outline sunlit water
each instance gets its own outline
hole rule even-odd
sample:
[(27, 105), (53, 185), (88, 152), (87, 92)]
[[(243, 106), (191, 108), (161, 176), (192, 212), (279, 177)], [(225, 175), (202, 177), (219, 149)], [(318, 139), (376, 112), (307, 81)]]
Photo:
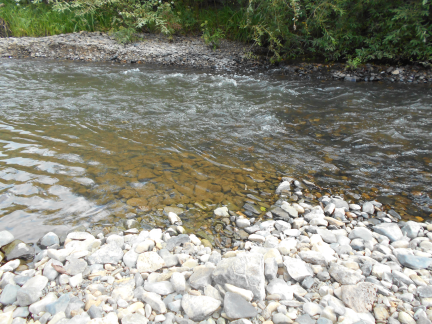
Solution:
[(141, 65), (90, 64), (28, 60), (0, 60), (0, 218), (0, 229), (7, 229), (28, 240), (35, 239), (55, 225), (107, 226), (129, 217), (154, 225), (163, 220), (161, 208), (183, 204), (185, 226), (189, 231), (210, 223), (211, 209), (222, 204), (229, 204), (232, 209), (241, 208), (249, 192), (261, 199), (257, 206), (268, 208), (275, 198), (264, 194), (273, 192), (281, 175), (307, 179), (332, 192), (366, 200), (377, 199), (392, 206), (405, 217), (412, 216), (428, 217), (432, 212), (431, 190), (432, 148), (432, 92), (430, 87), (421, 85), (361, 84), (296, 80), (281, 76), (258, 73), (229, 74)]

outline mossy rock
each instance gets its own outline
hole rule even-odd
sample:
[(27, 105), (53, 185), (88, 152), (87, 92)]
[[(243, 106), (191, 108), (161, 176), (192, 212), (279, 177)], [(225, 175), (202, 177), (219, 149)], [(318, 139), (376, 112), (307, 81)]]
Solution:
[(20, 259), (29, 260), (33, 259), (35, 254), (35, 249), (31, 246), (27, 245), (27, 244), (20, 240), (14, 240), (14, 241), (4, 246), (3, 245), (2, 251), (3, 251), (5, 255), (5, 259), (8, 261), (16, 259)]
[(212, 244), (206, 239), (202, 239), (201, 242), (205, 248), (206, 247), (213, 248)]

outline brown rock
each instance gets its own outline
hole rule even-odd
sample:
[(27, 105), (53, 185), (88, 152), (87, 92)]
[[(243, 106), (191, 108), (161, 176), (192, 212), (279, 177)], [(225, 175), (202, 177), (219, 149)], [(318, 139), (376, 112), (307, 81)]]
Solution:
[(147, 206), (148, 205), (148, 201), (146, 199), (142, 198), (132, 198), (127, 201), (128, 206), (129, 205), (135, 207), (143, 206)]

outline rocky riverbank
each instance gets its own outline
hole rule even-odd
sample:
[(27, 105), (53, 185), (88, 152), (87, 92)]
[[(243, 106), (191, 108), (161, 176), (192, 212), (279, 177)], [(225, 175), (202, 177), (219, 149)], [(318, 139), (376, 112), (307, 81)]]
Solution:
[(38, 58), (68, 60), (88, 62), (109, 62), (145, 64), (146, 63), (181, 66), (205, 69), (213, 69), (225, 71), (242, 71), (259, 70), (302, 79), (339, 80), (351, 82), (394, 82), (410, 84), (420, 84), (432, 82), (432, 70), (421, 65), (385, 66), (366, 64), (354, 69), (346, 69), (346, 64), (296, 63), (289, 63), (283, 62), (277, 66), (271, 64), (265, 56), (265, 52), (262, 48), (258, 48), (241, 43), (223, 40), (219, 48), (215, 50), (205, 44), (200, 37), (174, 36), (171, 40), (162, 35), (148, 34), (141, 34), (139, 41), (127, 45), (118, 43), (115, 38), (101, 32), (87, 33), (89, 32), (77, 33), (35, 38), (30, 37), (14, 38), (0, 38), (0, 57), (15, 58)]
[[(193, 234), (186, 234), (182, 224), (181, 216), (167, 209), (167, 217), (172, 225), (167, 228), (157, 228), (146, 230), (131, 228), (122, 232), (99, 231), (95, 236), (85, 231), (74, 231), (67, 233), (48, 233), (41, 238), (36, 247), (17, 240), (7, 231), (0, 232), (0, 240), (2, 264), (0, 268), (0, 301), (2, 305), (0, 324), (7, 323), (73, 324), (77, 323), (130, 324), (134, 323), (191, 324), (199, 322), (205, 324), (278, 324), (385, 323), (398, 324), (431, 323), (432, 315), (432, 224), (401, 221), (399, 215), (392, 210), (385, 211), (377, 201), (346, 201), (340, 196), (323, 196), (315, 206), (292, 197), (302, 197), (306, 187), (314, 184), (284, 178), (276, 190), (279, 199), (261, 219), (244, 215), (260, 214), (252, 200), (246, 203), (243, 212), (234, 212), (225, 207), (214, 209), (214, 217), (238, 233), (241, 239), (235, 241), (232, 248), (215, 249), (210, 242)], [(24, 260), (33, 262), (26, 265)]]

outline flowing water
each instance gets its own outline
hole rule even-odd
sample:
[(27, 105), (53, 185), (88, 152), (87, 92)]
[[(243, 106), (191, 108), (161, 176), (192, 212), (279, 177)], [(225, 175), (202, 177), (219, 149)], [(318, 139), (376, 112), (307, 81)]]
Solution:
[(128, 218), (136, 219), (143, 224), (156, 225), (165, 220), (161, 210), (166, 206), (179, 206), (186, 212), (182, 217), (187, 230), (203, 230), (212, 234), (211, 209), (224, 204), (235, 210), (240, 209), (245, 201), (252, 198), (264, 212), (276, 198), (271, 195), (281, 176), (303, 178), (314, 182), (323, 188), (320, 192), (330, 192), (365, 200), (375, 199), (392, 206), (405, 217), (428, 217), (432, 214), (431, 185), (432, 155), (432, 92), (430, 86), (331, 82), (290, 79), (277, 74), (248, 73), (236, 74), (141, 65), (89, 64), (70, 62), (3, 59), (0, 65), (0, 229), (7, 229), (28, 240), (35, 239), (55, 225), (110, 226)]

